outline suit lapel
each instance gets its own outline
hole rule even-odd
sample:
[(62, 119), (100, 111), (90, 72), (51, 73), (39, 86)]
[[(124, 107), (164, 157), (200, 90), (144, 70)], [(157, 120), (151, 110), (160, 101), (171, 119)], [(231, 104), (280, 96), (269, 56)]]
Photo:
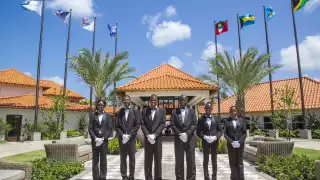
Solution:
[(190, 124), (191, 123), (190, 112), (189, 108), (186, 108), (185, 110), (185, 114), (183, 124), (188, 127)]
[(202, 120), (207, 129), (209, 129), (209, 127), (207, 121), (207, 117), (204, 115), (202, 118)]
[(147, 111), (148, 117), (149, 122), (152, 124), (153, 124), (152, 116), (152, 112), (150, 107)]

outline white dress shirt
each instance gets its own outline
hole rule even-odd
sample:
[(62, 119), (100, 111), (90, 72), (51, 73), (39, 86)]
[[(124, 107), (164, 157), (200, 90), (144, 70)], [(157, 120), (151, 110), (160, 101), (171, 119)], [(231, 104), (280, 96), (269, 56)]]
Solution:
[[(152, 110), (151, 112), (152, 120), (154, 120), (154, 118), (156, 110)], [(154, 107), (157, 108), (157, 107), (158, 106)]]
[(180, 109), (181, 113), (182, 121), (184, 124), (185, 117), (185, 113), (186, 109)]
[(237, 125), (237, 117), (232, 120), (234, 129), (236, 129)]
[(98, 117), (100, 125), (101, 124), (103, 117), (104, 114), (99, 114)]
[(130, 108), (129, 106), (129, 108), (125, 110), (125, 120), (127, 121)]
[(206, 116), (206, 122), (210, 130), (211, 126), (212, 120), (212, 115), (208, 116), (206, 114), (205, 118)]

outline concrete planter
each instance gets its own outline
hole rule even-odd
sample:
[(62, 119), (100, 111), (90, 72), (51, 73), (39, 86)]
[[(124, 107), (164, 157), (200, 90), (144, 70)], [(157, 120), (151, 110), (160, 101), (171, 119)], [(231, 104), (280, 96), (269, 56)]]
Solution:
[(279, 138), (279, 131), (275, 129), (271, 130), (269, 130), (269, 135), (270, 137)]
[(40, 141), (41, 139), (41, 132), (30, 132), (30, 140), (33, 141)]
[(301, 130), (300, 131), (300, 138), (305, 139), (311, 140), (312, 138), (312, 134), (311, 130), (303, 129)]
[(250, 130), (248, 129), (247, 128), (246, 133), (247, 137), (250, 137)]
[(60, 140), (66, 139), (67, 137), (67, 131), (61, 131), (60, 134)]

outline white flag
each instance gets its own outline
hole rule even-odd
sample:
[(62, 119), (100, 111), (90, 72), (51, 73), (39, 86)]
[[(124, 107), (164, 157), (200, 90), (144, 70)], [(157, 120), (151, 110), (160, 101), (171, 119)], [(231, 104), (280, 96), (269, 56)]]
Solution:
[(41, 17), (42, 9), (43, 1), (35, 0), (26, 0), (25, 2), (21, 4), (22, 8), (26, 10), (33, 11), (37, 12)]
[(82, 17), (82, 20), (81, 27), (89, 31), (94, 31), (94, 19), (89, 19), (84, 17), (83, 19)]

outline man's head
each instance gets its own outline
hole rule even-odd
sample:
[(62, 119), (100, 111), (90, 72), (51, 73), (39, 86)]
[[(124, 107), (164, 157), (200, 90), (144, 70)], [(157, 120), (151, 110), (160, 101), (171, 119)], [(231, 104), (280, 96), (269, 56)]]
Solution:
[(180, 108), (185, 108), (187, 104), (188, 100), (187, 96), (184, 94), (179, 97)]
[(230, 111), (230, 115), (233, 119), (234, 118), (237, 116), (237, 110), (235, 106), (231, 106), (230, 109), (229, 113)]
[(129, 108), (131, 101), (131, 97), (129, 95), (125, 95), (123, 98), (123, 101), (122, 102), (125, 108)]
[(150, 96), (150, 101), (149, 99), (150, 103), (150, 106), (153, 108), (155, 108), (157, 105), (158, 100), (157, 95), (153, 94)]
[(205, 114), (208, 116), (210, 116), (212, 111), (212, 106), (211, 102), (207, 102), (205, 106)]
[(97, 99), (95, 103), (96, 109), (97, 111), (101, 113), (102, 112), (104, 111), (104, 107), (106, 106), (106, 101), (103, 99)]

